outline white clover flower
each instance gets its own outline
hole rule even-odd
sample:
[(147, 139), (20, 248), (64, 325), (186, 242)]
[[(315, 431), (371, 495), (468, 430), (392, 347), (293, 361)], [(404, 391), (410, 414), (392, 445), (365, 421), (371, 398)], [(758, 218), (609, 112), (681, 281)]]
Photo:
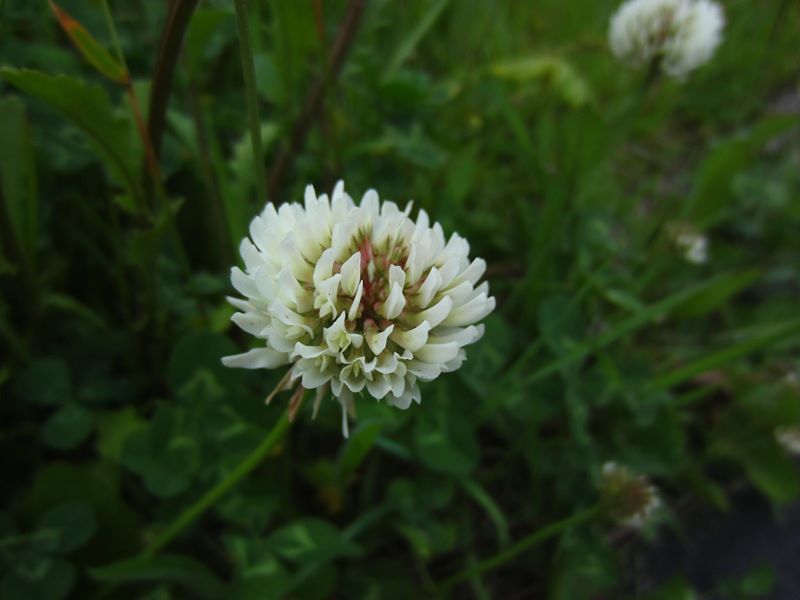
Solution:
[(624, 526), (639, 529), (645, 526), (652, 518), (654, 514), (661, 506), (661, 501), (655, 488), (645, 476), (635, 474), (625, 467), (613, 462), (606, 462), (601, 469), (601, 478), (600, 487), (603, 503), (609, 515)]
[(720, 43), (725, 20), (721, 7), (711, 0), (629, 0), (620, 6), (611, 19), (609, 33), (609, 43), (614, 56), (636, 68), (657, 63), (659, 68), (667, 75), (680, 79), (709, 60)]
[(328, 386), (342, 407), (343, 434), (347, 436), (347, 412), (353, 412), (353, 394), (364, 391), (402, 410), (421, 400), (418, 382), (434, 380), (439, 374), (457, 369), (465, 359), (464, 346), (475, 342), (483, 335), (483, 325), (476, 324), (496, 307), (486, 282), (478, 284), (487, 267), (484, 259), (469, 260), (469, 243), (456, 233), (446, 240), (441, 226), (420, 209), (416, 222), (410, 218), (411, 202), (402, 212), (393, 201), (380, 201), (375, 190), (367, 191), (357, 206), (339, 181), (330, 199), (325, 194), (317, 196), (312, 185), (306, 188), (304, 206), (294, 202), (276, 208), (271, 203), (250, 224), (250, 236), (242, 241), (240, 250), (246, 269), (232, 268), (231, 282), (244, 299), (228, 298), (239, 311), (231, 318), (239, 327), (265, 342), (263, 346), (222, 360), (228, 367), (273, 368), (292, 363), (290, 380), (300, 380), (304, 389), (318, 389), (317, 404)]
[(794, 426), (780, 427), (776, 429), (775, 434), (776, 442), (788, 453), (796, 456), (800, 456), (800, 426)]
[(685, 224), (673, 223), (668, 228), (668, 233), (677, 247), (682, 253), (686, 261), (693, 264), (704, 264), (708, 262), (708, 240), (706, 236), (699, 232), (689, 225)]

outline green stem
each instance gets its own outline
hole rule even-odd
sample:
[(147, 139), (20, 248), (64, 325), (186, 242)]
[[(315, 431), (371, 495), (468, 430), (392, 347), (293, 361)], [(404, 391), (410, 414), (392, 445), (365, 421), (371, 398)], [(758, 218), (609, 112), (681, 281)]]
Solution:
[(243, 76), (245, 88), (246, 102), (254, 162), (256, 166), (256, 187), (259, 204), (267, 200), (266, 173), (262, 145), (254, 62), (248, 25), (248, 20), (247, 0), (235, 0), (235, 5), (242, 63)]
[(228, 476), (211, 489), (202, 497), (187, 509), (160, 534), (143, 552), (143, 556), (151, 556), (168, 544), (181, 533), (228, 491), (232, 488), (255, 468), (271, 452), (284, 436), (290, 424), (287, 416), (284, 412), (275, 424), (262, 443), (258, 446), (231, 471)]
[(532, 547), (578, 525), (592, 520), (602, 513), (600, 505), (596, 505), (578, 512), (569, 517), (546, 526), (533, 532), (509, 548), (458, 573), (446, 579), (438, 586), (441, 591), (446, 592), (457, 583), (473, 576), (487, 572), (501, 566)]

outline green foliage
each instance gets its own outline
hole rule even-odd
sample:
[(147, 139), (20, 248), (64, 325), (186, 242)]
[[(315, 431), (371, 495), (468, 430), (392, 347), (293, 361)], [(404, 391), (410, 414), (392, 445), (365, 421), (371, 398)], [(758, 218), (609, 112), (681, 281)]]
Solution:
[[(370, 1), (352, 37), (342, 40), (339, 28), (360, 2), (248, 1), (259, 123), (248, 124), (235, 11), (227, 2), (175, 3), (194, 10), (181, 45), (159, 50), (170, 4), (142, 2), (140, 11), (113, 4), (116, 33), (107, 28), (102, 5), (65, 0), (58, 18), (35, 3), (0, 3), (0, 339), (4, 351), (0, 374), (0, 448), (5, 496), (0, 518), (0, 598), (428, 598), (461, 573), (451, 597), (623, 598), (631, 595), (629, 557), (658, 543), (662, 522), (681, 530), (684, 508), (697, 499), (723, 512), (736, 502), (730, 491), (747, 484), (769, 499), (777, 513), (800, 496), (798, 465), (775, 433), (800, 425), (798, 286), (800, 279), (800, 162), (796, 48), (800, 46), (797, 4), (726, 2), (726, 38), (713, 59), (682, 83), (631, 71), (616, 62), (604, 42), (615, 1), (490, 2), (486, 0)], [(371, 187), (402, 205), (409, 198), (488, 261), (487, 278), (499, 305), (461, 368), (422, 386), (422, 403), (402, 412), (361, 394), (347, 441), (340, 437), (340, 407), (324, 397), (312, 422), (313, 392), (307, 392), (291, 428), (283, 417), (289, 393), (263, 403), (284, 372), (225, 369), (219, 360), (255, 342), (230, 325), (229, 272), (250, 219), (262, 210), (255, 183), (289, 150), (274, 202), (300, 201), (307, 182), (326, 193), (342, 177), (355, 198)], [(651, 478), (669, 515), (638, 535), (594, 516), (598, 473), (608, 460)], [(146, 121), (151, 89), (170, 87), (159, 165), (160, 186), (144, 170), (144, 144), (121, 85), (135, 80)], [(719, 597), (752, 598), (766, 594), (779, 573), (756, 567), (735, 581), (714, 582)], [(707, 594), (680, 578), (644, 587), (638, 598), (687, 600)], [(706, 236), (708, 260), (692, 263), (674, 236), (683, 230)], [(266, 165), (254, 157), (248, 125), (260, 130)], [(175, 58), (175, 74), (155, 84), (149, 75)], [(330, 67), (338, 43), (353, 43), (336, 73)], [(321, 109), (305, 115), (309, 91), (322, 88)], [(305, 136), (288, 146), (299, 121)], [(514, 550), (540, 533), (541, 543)]]

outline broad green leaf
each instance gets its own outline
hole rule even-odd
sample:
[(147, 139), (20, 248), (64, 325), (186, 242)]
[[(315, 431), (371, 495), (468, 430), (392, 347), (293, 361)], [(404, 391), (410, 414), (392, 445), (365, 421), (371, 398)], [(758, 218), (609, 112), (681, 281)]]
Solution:
[(15, 97), (0, 98), (0, 179), (0, 191), (8, 223), (21, 257), (29, 269), (35, 269), (38, 238), (38, 216), (39, 204), (36, 168), (30, 130), (23, 101)]
[(77, 579), (76, 569), (71, 563), (63, 559), (52, 559), (40, 557), (41, 567), (36, 577), (32, 577), (30, 572), (16, 573), (7, 573), (0, 583), (0, 596), (5, 600), (61, 600), (67, 598), (74, 587)]
[(40, 529), (51, 530), (57, 532), (57, 550), (61, 553), (69, 553), (83, 546), (94, 534), (97, 528), (94, 510), (88, 503), (78, 501), (66, 503), (56, 507), (46, 514), (39, 524)]
[(50, 7), (65, 32), (87, 61), (100, 73), (115, 83), (126, 85), (129, 81), (129, 76), (125, 67), (121, 64), (100, 44), (94, 38), (85, 28), (84, 26), (56, 4), (50, 0)]
[(89, 410), (77, 404), (71, 403), (58, 410), (45, 424), (42, 430), (42, 435), (46, 443), (52, 447), (61, 450), (68, 450), (74, 448), (83, 442), (89, 435), (93, 428), (93, 415)]
[(27, 94), (39, 99), (60, 112), (88, 136), (116, 179), (135, 197), (141, 199), (142, 195), (139, 180), (139, 147), (132, 135), (128, 121), (115, 115), (105, 90), (98, 85), (90, 85), (76, 78), (65, 76), (55, 76), (32, 70), (1, 67), (0, 77)]
[(551, 85), (565, 103), (574, 108), (578, 108), (588, 103), (591, 97), (591, 93), (587, 83), (569, 62), (561, 57), (546, 55), (512, 59), (495, 63), (489, 67), (489, 72), (499, 78), (520, 82), (537, 81)]
[(100, 581), (114, 583), (152, 582), (162, 581), (176, 583), (189, 589), (199, 597), (218, 598), (228, 597), (226, 587), (210, 569), (195, 559), (181, 555), (169, 554), (160, 554), (152, 556), (142, 556), (123, 560), (104, 566), (90, 569), (91, 576)]

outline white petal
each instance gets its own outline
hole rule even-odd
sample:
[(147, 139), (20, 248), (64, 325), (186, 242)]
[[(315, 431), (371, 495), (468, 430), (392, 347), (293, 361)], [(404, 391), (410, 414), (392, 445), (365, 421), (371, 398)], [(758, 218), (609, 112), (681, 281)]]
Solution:
[(436, 364), (443, 364), (455, 358), (458, 354), (460, 347), (457, 342), (449, 342), (442, 344), (433, 344), (429, 343), (424, 346), (415, 352), (415, 357), (424, 362)]
[(448, 316), (453, 306), (453, 300), (446, 296), (435, 305), (410, 317), (406, 320), (411, 324), (416, 325), (423, 322), (427, 322), (432, 329), (444, 321)]
[(363, 291), (363, 281), (359, 281), (358, 286), (350, 307), (348, 311), (348, 319), (353, 320), (357, 317), (361, 302)]
[(360, 282), (361, 264), (361, 256), (360, 252), (356, 252), (342, 265), (340, 273), (342, 277), (341, 286), (343, 293), (351, 296), (355, 294), (357, 287)]
[(380, 333), (376, 327), (368, 327), (365, 333), (365, 337), (368, 345), (375, 355), (380, 355), (385, 348), (388, 340), (394, 329), (394, 325), (392, 324)]
[(424, 308), (428, 307), (434, 296), (438, 292), (441, 287), (442, 282), (442, 278), (437, 267), (432, 267), (430, 270), (428, 275), (418, 292), (418, 305)]
[(244, 313), (236, 313), (231, 317), (231, 321), (233, 322), (243, 330), (248, 333), (255, 336), (260, 336), (264, 329), (269, 325), (271, 320), (269, 315), (259, 312), (248, 312)]
[(228, 367), (244, 368), (248, 369), (273, 368), (289, 363), (288, 355), (269, 348), (257, 348), (241, 354), (223, 357), (222, 364)]
[(381, 315), (385, 318), (390, 320), (398, 317), (404, 309), (406, 302), (402, 287), (395, 282), (392, 286), (390, 294), (381, 308)]
[(394, 330), (390, 339), (402, 347), (412, 352), (416, 351), (426, 343), (428, 339), (428, 334), (431, 329), (431, 325), (424, 321), (413, 329), (405, 331), (398, 329)]
[(454, 309), (441, 324), (448, 326), (465, 326), (476, 322), (482, 319), (490, 313), (495, 307), (495, 299), (492, 297), (487, 299), (486, 294), (482, 293), (465, 304)]

